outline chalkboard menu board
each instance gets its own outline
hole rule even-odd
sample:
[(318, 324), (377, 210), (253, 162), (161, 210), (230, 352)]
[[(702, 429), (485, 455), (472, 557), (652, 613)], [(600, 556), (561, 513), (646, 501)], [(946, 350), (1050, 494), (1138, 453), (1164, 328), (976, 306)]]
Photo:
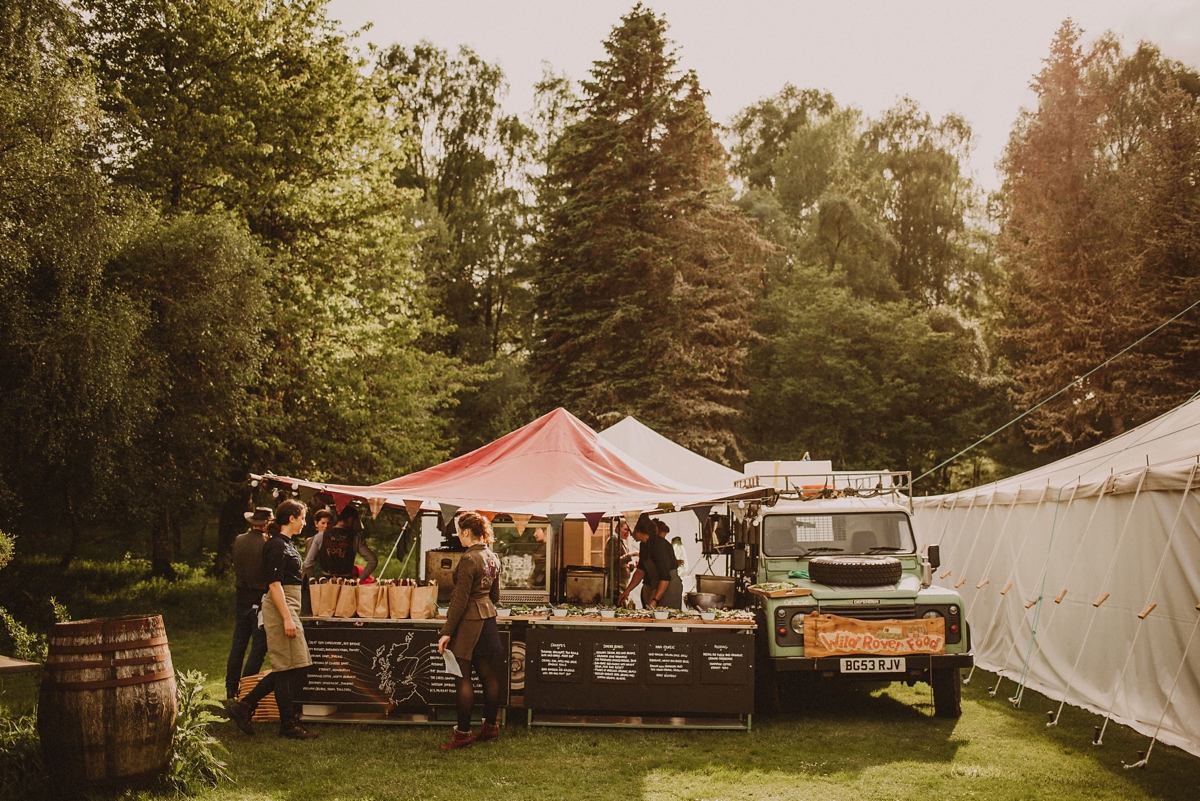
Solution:
[(542, 711), (644, 714), (748, 714), (753, 712), (754, 639), (751, 633), (696, 630), (679, 632), (651, 629), (640, 631), (615, 631), (601, 628), (569, 629), (530, 627), (526, 636), (525, 706)]
[[(365, 625), (348, 622), (307, 623), (305, 633), (313, 662), (297, 700), (307, 704), (332, 704), (344, 711), (376, 711), (423, 712), (434, 706), (454, 706), (456, 698), (456, 677), (444, 671), (444, 658), (437, 652), (438, 628), (418, 627), (400, 623), (392, 625)], [(503, 667), (499, 674), (501, 688), (501, 707), (509, 704), (509, 686), (510, 632), (501, 629)], [(476, 694), (481, 695), (480, 683), (475, 679)]]

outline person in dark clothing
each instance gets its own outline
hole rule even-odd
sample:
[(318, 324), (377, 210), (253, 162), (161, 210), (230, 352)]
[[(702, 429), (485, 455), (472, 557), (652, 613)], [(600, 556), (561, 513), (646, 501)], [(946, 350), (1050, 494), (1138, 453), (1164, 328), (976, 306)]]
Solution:
[(672, 581), (672, 573), (677, 580), (676, 560), (670, 544), (658, 534), (656, 524), (644, 513), (635, 524), (634, 536), (641, 545), (638, 564), (628, 585), (619, 598), (617, 604), (622, 604), (635, 588), (645, 580), (641, 595), (643, 606), (650, 609), (660, 606), (673, 606), (680, 609), (682, 599), (675, 600), (673, 594), (668, 594)]
[(303, 502), (289, 499), (280, 504), (275, 511), (276, 521), (269, 528), (271, 537), (264, 547), (262, 556), (268, 582), (268, 593), (263, 599), (263, 617), (272, 669), (247, 696), (230, 707), (230, 716), (246, 734), (254, 734), (251, 719), (258, 702), (269, 693), (274, 692), (280, 716), (279, 736), (295, 739), (310, 739), (317, 736), (299, 723), (294, 697), (301, 687), (308, 668), (312, 663), (300, 617), (300, 588), (302, 581), (302, 561), (291, 540), (303, 529), (307, 508)]
[[(495, 604), (499, 602), (501, 561), (488, 547), (495, 539), (489, 520), (477, 513), (465, 512), (457, 517), (459, 541), (467, 549), (455, 570), (454, 585), (446, 620), (440, 632), (438, 651), (443, 654), (448, 647), (455, 656), (462, 674), (457, 680), (457, 724), (448, 743), (440, 746), (441, 750), (451, 750), (498, 737), (499, 679), (503, 664), (500, 658), (503, 648), (496, 622)], [(480, 731), (474, 735), (470, 730), (471, 713), (474, 705), (474, 690), (471, 679), (472, 667), (479, 676), (483, 691), (484, 711)]]
[(315, 576), (314, 568), (319, 564), (320, 576), (325, 577), (354, 578), (355, 554), (363, 556), (366, 562), (361, 578), (365, 579), (371, 576), (378, 562), (378, 558), (370, 548), (357, 528), (359, 512), (351, 505), (347, 504), (339, 515), (335, 526), (317, 534), (310, 541), (304, 563), (304, 575)]
[[(266, 636), (258, 624), (259, 609), (268, 584), (262, 566), (262, 551), (268, 537), (266, 529), (275, 516), (269, 508), (259, 507), (253, 512), (244, 513), (252, 528), (235, 538), (232, 548), (236, 591), (234, 628), (232, 646), (228, 657), (225, 681), (227, 704), (236, 700), (239, 692), (239, 678), (260, 672), (267, 651)], [(250, 653), (246, 659), (247, 647)]]

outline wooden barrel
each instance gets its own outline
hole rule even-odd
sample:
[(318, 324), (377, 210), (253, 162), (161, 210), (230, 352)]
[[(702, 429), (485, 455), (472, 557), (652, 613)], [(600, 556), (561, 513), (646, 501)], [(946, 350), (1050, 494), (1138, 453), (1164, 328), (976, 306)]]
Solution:
[(176, 683), (162, 616), (154, 615), (83, 620), (56, 624), (51, 634), (39, 699), (38, 726), (44, 762), (63, 783), (136, 784), (161, 772), (169, 762), (177, 708)]

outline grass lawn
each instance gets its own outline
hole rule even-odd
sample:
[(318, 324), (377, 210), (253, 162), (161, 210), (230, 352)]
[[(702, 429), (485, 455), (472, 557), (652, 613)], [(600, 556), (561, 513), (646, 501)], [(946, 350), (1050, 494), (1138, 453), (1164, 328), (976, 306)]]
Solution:
[[(964, 694), (964, 715), (956, 722), (933, 718), (928, 687), (892, 685), (882, 690), (828, 693), (801, 711), (774, 719), (756, 718), (751, 733), (506, 727), (499, 741), (445, 754), (435, 748), (449, 734), (446, 727), (315, 725), (321, 739), (299, 743), (277, 738), (274, 724), (260, 724), (258, 736), (248, 738), (227, 722), (216, 726), (216, 734), (229, 750), (228, 765), (236, 781), (204, 794), (205, 799), (561, 799), (744, 799), (754, 801), (781, 799), (1074, 799), (1200, 799), (1200, 760), (1176, 749), (1156, 745), (1150, 765), (1144, 770), (1124, 770), (1121, 761), (1135, 761), (1148, 739), (1122, 727), (1110, 726), (1102, 749), (1090, 745), (1097, 716), (1068, 706), (1057, 729), (1045, 727), (1045, 712), (1058, 704), (1029, 692), (1022, 710), (986, 693), (996, 676), (978, 671)], [(203, 670), (220, 696), (229, 631), (216, 627), (168, 631), (176, 668)], [(0, 702), (18, 710), (32, 700), (33, 684), (27, 679), (5, 678)]]

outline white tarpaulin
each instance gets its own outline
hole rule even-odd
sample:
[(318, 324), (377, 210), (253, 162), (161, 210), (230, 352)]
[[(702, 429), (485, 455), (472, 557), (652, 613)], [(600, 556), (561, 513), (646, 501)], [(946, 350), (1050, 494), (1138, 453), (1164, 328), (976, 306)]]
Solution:
[[(648, 467), (680, 483), (709, 487), (733, 487), (735, 481), (744, 478), (743, 474), (693, 452), (656, 432), (630, 415), (612, 426), (599, 432), (598, 436)], [(694, 586), (686, 577), (705, 570), (699, 539), (699, 522), (694, 513), (687, 511), (659, 516), (672, 528), (668, 538), (679, 536), (683, 544), (687, 559), (686, 570), (681, 570), (681, 576), (685, 581), (685, 590)]]
[(922, 545), (940, 542), (942, 559), (938, 583), (956, 585), (963, 595), (978, 665), (1010, 680), (1002, 697), (1012, 696), (1021, 683), (1056, 700), (1083, 707), (1151, 736), (1160, 728), (1159, 739), (1200, 756), (1200, 490), (1200, 400), (1194, 400), (1165, 415), (1088, 450), (1028, 473), (956, 494), (915, 499), (917, 536)]

